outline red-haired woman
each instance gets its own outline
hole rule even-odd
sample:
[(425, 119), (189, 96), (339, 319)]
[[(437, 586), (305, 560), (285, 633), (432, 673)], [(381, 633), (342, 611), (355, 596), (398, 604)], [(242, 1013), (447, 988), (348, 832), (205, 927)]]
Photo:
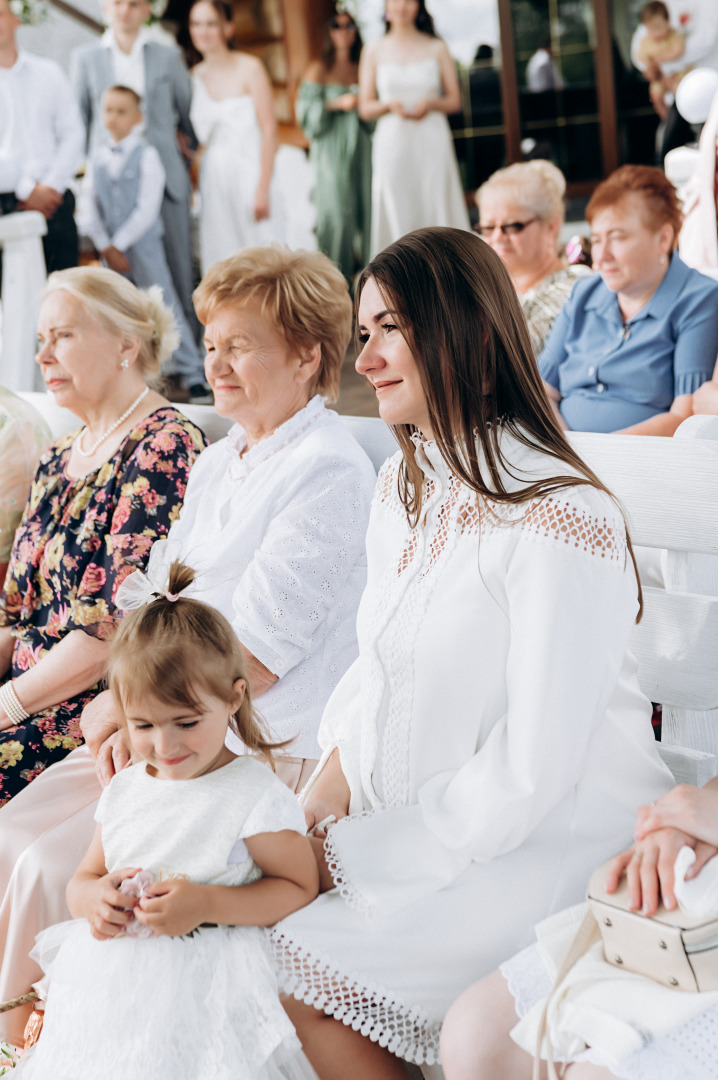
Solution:
[(683, 218), (676, 192), (661, 170), (647, 166), (622, 166), (597, 188), (585, 212), (592, 229), (592, 257), (599, 275), (578, 283), (558, 317), (538, 361), (540, 374), (566, 428), (604, 432), (622, 430), (637, 434), (672, 435), (679, 423), (691, 412), (691, 394), (712, 375), (718, 349), (718, 283), (685, 266), (675, 249)]

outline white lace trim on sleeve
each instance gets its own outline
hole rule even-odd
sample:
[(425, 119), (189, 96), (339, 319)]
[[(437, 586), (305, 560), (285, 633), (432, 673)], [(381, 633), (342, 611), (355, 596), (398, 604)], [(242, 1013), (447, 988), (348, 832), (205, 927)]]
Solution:
[(340, 833), (344, 822), (362, 817), (369, 816), (372, 812), (368, 811), (341, 820), (329, 828), (324, 844), (324, 849), (327, 866), (342, 899), (345, 903), (368, 919), (371, 918), (372, 911), (371, 906), (364, 896), (359, 892), (346, 875), (342, 860), (335, 843), (338, 832)]

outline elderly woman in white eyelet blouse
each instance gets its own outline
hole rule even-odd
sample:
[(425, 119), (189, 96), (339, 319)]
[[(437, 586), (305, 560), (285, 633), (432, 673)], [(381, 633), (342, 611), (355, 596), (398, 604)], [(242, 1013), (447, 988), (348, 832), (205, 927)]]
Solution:
[[(375, 475), (369, 459), (324, 400), (336, 395), (342, 362), (351, 331), (351, 304), (343, 275), (321, 254), (274, 248), (249, 249), (211, 268), (194, 295), (198, 314), (205, 324), (206, 372), (214, 392), (216, 412), (237, 421), (227, 437), (204, 451), (191, 474), (182, 513), (170, 530), (164, 557), (179, 557), (197, 572), (191, 594), (218, 608), (232, 624), (244, 648), (254, 698), (274, 740), (293, 740), (277, 761), (277, 772), (292, 789), (298, 789), (310, 774), (318, 754), (317, 731), (323, 708), (338, 680), (357, 655), (355, 617), (366, 574), (364, 542)], [(0, 1001), (27, 991), (40, 972), (27, 955), (37, 931), (67, 917), (63, 891), (87, 843), (100, 788), (129, 758), (116, 723), (112, 699), (105, 693), (82, 718), (87, 744), (31, 785), (35, 798), (14, 799), (0, 816), (0, 948), (4, 949), (0, 979)], [(1, 1017), (0, 1036), (20, 1043), (26, 1013), (21, 1008)]]

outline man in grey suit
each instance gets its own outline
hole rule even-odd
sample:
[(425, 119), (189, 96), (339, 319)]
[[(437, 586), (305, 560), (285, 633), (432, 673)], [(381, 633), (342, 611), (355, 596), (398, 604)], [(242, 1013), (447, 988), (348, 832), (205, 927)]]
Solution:
[(198, 326), (191, 299), (193, 288), (191, 230), (189, 209), (190, 187), (187, 164), (180, 149), (178, 137), (187, 148), (196, 146), (196, 138), (190, 120), (191, 82), (178, 49), (150, 39), (144, 25), (150, 13), (150, 7), (146, 0), (105, 0), (104, 11), (110, 27), (98, 43), (80, 47), (73, 55), (72, 79), (82, 116), (86, 125), (88, 150), (94, 149), (105, 137), (101, 121), (101, 99), (105, 90), (116, 84), (128, 86), (138, 93), (143, 103), (145, 137), (158, 151), (166, 176), (162, 213), (166, 257), (178, 297), (190, 325), (198, 333)]

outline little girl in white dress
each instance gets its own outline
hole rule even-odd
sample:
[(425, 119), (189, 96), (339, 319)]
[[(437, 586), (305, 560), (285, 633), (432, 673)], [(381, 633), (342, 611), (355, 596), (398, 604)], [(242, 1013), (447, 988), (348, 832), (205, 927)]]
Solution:
[[(110, 679), (136, 763), (115, 776), (99, 800), (94, 840), (68, 887), (68, 905), (76, 918), (39, 934), (35, 954), (49, 980), (44, 1027), (39, 1041), (17, 1066), (22, 1080), (120, 1080), (133, 1075), (176, 1080), (317, 1080), (280, 1002), (263, 929), (312, 900), (318, 892), (317, 870), (298, 801), (271, 771), (271, 748), (252, 710), (240, 646), (228, 622), (214, 609), (181, 593), (192, 584), (193, 571), (177, 562), (152, 582), (137, 570), (117, 592), (120, 607), (138, 607), (125, 618), (111, 648)], [(228, 726), (240, 736), (253, 756), (236, 756), (224, 746)]]

